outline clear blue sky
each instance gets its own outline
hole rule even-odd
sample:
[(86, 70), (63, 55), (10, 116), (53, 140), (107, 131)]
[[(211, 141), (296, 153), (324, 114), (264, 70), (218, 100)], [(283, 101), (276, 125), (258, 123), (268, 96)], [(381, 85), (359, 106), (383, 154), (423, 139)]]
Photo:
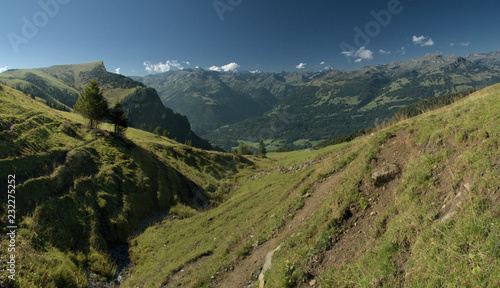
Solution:
[(475, 1), (459, 0), (354, 0), (350, 1), (324, 0), (78, 0), (3, 0), (0, 15), (0, 71), (6, 68), (31, 68), (103, 60), (108, 70), (114, 72), (118, 68), (123, 75), (144, 75), (170, 69), (200, 67), (204, 69), (220, 69), (259, 70), (272, 72), (305, 70), (320, 70), (327, 66), (347, 70), (369, 65), (380, 64), (422, 56), (428, 53), (438, 53), (460, 55), (500, 50), (500, 2), (496, 0)]

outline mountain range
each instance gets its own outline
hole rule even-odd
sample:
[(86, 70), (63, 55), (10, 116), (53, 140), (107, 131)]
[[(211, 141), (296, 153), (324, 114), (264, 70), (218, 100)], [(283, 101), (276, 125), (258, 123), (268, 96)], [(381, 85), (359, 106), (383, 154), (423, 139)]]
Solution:
[(158, 126), (180, 142), (191, 140), (194, 146), (211, 150), (216, 146), (226, 149), (236, 147), (242, 141), (255, 149), (260, 139), (264, 139), (270, 152), (285, 146), (295, 149), (307, 148), (327, 139), (331, 139), (381, 123), (389, 119), (402, 107), (428, 98), (482, 87), (500, 82), (500, 51), (490, 53), (471, 54), (464, 57), (429, 54), (423, 57), (381, 65), (368, 66), (352, 71), (326, 70), (272, 73), (257, 71), (249, 72), (243, 71), (221, 72), (198, 69), (187, 69), (149, 75), (144, 77), (127, 77), (107, 71), (102, 61), (82, 64), (60, 65), (47, 68), (8, 70), (0, 75), (0, 82), (43, 100), (52, 107), (67, 111), (71, 110), (83, 86), (93, 78), (100, 82), (104, 95), (112, 106), (118, 100), (122, 101), (131, 126), (151, 132)]
[(193, 130), (216, 145), (226, 148), (237, 146), (241, 141), (257, 144), (261, 137), (269, 144), (271, 150), (286, 145), (296, 148), (304, 148), (323, 140), (333, 138), (359, 130), (388, 119), (402, 107), (421, 100), (450, 93), (479, 88), (496, 83), (500, 81), (500, 51), (490, 53), (472, 54), (465, 57), (436, 54), (429, 54), (423, 57), (404, 61), (366, 67), (353, 71), (325, 70), (317, 72), (307, 71), (274, 73), (258, 72), (218, 72), (199, 69), (188, 69), (132, 78), (157, 90), (163, 103), (174, 110), (187, 116), (192, 123)]
[(277, 74), (273, 73), (237, 71), (228, 73), (212, 71), (206, 71), (202, 69), (184, 69), (186, 70), (171, 71), (164, 73), (149, 75), (145, 77), (131, 77), (134, 79), (156, 89), (165, 105), (174, 109), (178, 112), (188, 116), (193, 124), (193, 130), (201, 135), (205, 134), (222, 126), (239, 122), (252, 117), (260, 116), (269, 111), (282, 99), (310, 81), (325, 74), (324, 72), (302, 72), (290, 73), (284, 72)]

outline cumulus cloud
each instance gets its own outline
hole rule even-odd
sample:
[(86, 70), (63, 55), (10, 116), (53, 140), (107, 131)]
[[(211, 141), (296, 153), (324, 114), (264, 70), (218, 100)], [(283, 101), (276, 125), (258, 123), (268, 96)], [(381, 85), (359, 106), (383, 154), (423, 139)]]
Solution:
[(119, 67), (115, 69), (115, 73), (118, 74), (120, 74), (120, 69), (122, 68)]
[(215, 65), (208, 68), (208, 69), (212, 71), (223, 72), (228, 72), (238, 70), (236, 69), (240, 67), (240, 65), (234, 62), (230, 63), (220, 67), (216, 66)]
[(321, 63), (320, 61), (320, 65), (324, 65), (325, 63), (323, 60)]
[(159, 73), (171, 71), (173, 69), (183, 70), (185, 68), (176, 60), (168, 60), (164, 63), (160, 62), (154, 64), (148, 61), (146, 61), (142, 64), (145, 66), (145, 70), (149, 73)]
[(413, 36), (412, 40), (415, 45), (419, 45), (422, 47), (429, 46), (433, 46), (434, 44), (434, 40), (433, 42), (432, 38), (429, 38), (422, 35), (423, 36), (416, 37), (418, 36)]
[(7, 66), (3, 67), (4, 68), (0, 67), (0, 73), (2, 73), (8, 70), (10, 68)]
[(296, 68), (299, 69), (304, 69), (306, 67), (307, 63), (301, 63), (297, 65)]
[(391, 54), (391, 51), (388, 51), (381, 49), (379, 50), (379, 54), (383, 55), (387, 55)]
[(364, 47), (360, 47), (358, 50), (354, 50), (341, 52), (342, 55), (349, 57), (356, 58), (355, 63), (358, 63), (364, 60), (368, 60), (373, 59), (373, 53), (371, 50), (367, 49), (363, 46)]

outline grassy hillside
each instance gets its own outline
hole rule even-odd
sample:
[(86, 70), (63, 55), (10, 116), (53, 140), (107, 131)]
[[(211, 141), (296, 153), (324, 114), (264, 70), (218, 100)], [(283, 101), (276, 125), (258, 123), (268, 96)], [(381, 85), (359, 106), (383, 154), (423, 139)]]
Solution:
[(256, 287), (264, 281), (267, 287), (482, 287), (489, 280), (489, 287), (500, 286), (500, 261), (494, 251), (499, 239), (500, 145), (500, 84), (479, 91), (452, 105), (409, 119), (350, 142), (321, 149), (272, 154), (266, 159), (254, 159), (258, 169), (254, 174), (236, 177), (229, 199), (216, 208), (185, 219), (170, 220), (157, 224), (131, 240), (131, 256), (134, 266), (122, 287), (243, 287), (252, 284)]
[[(76, 114), (54, 110), (23, 94), (6, 86), (0, 85), (0, 183), (1, 191), (0, 208), (2, 255), (7, 255), (6, 223), (7, 219), (7, 175), (15, 173), (16, 185), (16, 220), (19, 227), (17, 240), (18, 280), (14, 284), (18, 287), (88, 287), (90, 279), (114, 279), (117, 265), (110, 256), (110, 250), (119, 245), (127, 244), (127, 240), (138, 228), (142, 221), (154, 216), (163, 215), (170, 210), (172, 216), (185, 217), (212, 205), (216, 205), (227, 197), (226, 179), (231, 177), (241, 169), (251, 169), (254, 164), (243, 158), (228, 154), (207, 151), (185, 146), (171, 140), (131, 128), (126, 131), (126, 138), (116, 138), (110, 135), (111, 126), (103, 125), (103, 130), (89, 131), (83, 118)], [(6, 263), (1, 261), (3, 279), (7, 279), (5, 269)]]
[[(239, 287), (264, 283), (268, 287), (366, 287), (375, 286), (398, 287), (482, 287), (489, 280), (489, 287), (500, 286), (500, 259), (493, 253), (499, 241), (500, 143), (500, 85), (485, 88), (452, 105), (411, 118), (377, 131), (372, 135), (322, 149), (268, 154), (267, 158), (243, 157), (191, 148), (137, 129), (127, 129), (126, 139), (111, 137), (105, 124), (100, 131), (89, 131), (80, 115), (51, 109), (26, 95), (0, 84), (0, 180), (1, 249), (5, 256), (8, 245), (6, 225), (7, 174), (16, 174), (16, 218), (19, 227), (17, 240), (18, 280), (12, 284), (18, 287), (83, 287), (99, 285), (130, 287)], [(145, 230), (140, 229), (155, 219), (162, 219), (168, 210), (169, 217)], [(115, 253), (122, 248), (127, 253)]]
[(89, 63), (66, 65), (58, 65), (46, 68), (10, 70), (0, 74), (0, 82), (28, 94), (34, 99), (39, 98), (44, 100), (46, 104), (59, 110), (70, 111), (78, 99), (79, 93), (93, 78), (97, 80), (108, 103), (112, 106), (118, 101), (122, 101), (126, 115), (129, 119), (129, 126), (151, 132), (158, 126), (169, 132), (172, 137), (183, 143), (190, 139), (194, 146), (206, 149), (214, 149), (207, 140), (202, 139), (192, 132), (190, 123), (185, 116), (175, 113), (171, 109), (164, 106), (155, 90), (122, 75), (107, 72), (102, 61)]

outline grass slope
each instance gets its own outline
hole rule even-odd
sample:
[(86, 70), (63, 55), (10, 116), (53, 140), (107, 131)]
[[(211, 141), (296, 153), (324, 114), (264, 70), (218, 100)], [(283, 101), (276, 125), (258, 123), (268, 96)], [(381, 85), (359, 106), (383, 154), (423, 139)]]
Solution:
[[(111, 126), (103, 125), (103, 130), (91, 131), (84, 125), (86, 121), (78, 115), (51, 109), (27, 96), (6, 86), (0, 85), (0, 178), (1, 196), (0, 215), (2, 230), (2, 254), (7, 255), (6, 223), (7, 175), (16, 174), (16, 221), (19, 226), (17, 242), (18, 280), (13, 285), (17, 287), (85, 287), (89, 285), (87, 273), (110, 280), (114, 277), (116, 266), (110, 257), (109, 248), (127, 242), (142, 220), (164, 213), (173, 207), (172, 214), (191, 215), (207, 205), (216, 205), (225, 198), (224, 181), (240, 169), (253, 166), (251, 162), (243, 158), (225, 153), (211, 152), (185, 146), (165, 138), (161, 138), (140, 130), (129, 128), (126, 133), (126, 138), (115, 138), (108, 132), (113, 130)], [(3, 270), (3, 279), (7, 279), (7, 272)], [(4, 268), (6, 263), (0, 264)]]
[[(378, 131), (372, 136), (314, 151), (268, 154), (268, 159), (255, 159), (257, 173), (236, 176), (228, 200), (216, 208), (187, 218), (161, 222), (131, 240), (131, 256), (135, 265), (123, 287), (230, 287), (237, 285), (256, 284), (267, 254), (278, 247), (274, 254), (271, 267), (263, 276), (267, 287), (367, 287), (371, 286), (404, 287), (482, 287), (489, 277), (489, 287), (500, 286), (500, 261), (494, 254), (499, 232), (500, 142), (500, 84), (476, 92), (458, 103), (412, 118)], [(307, 210), (318, 193), (323, 195), (312, 211)]]

